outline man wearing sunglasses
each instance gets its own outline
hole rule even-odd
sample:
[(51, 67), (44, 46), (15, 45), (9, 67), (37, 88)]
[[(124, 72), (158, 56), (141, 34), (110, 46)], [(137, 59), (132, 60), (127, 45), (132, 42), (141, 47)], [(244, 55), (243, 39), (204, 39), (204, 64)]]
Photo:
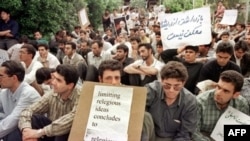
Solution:
[(157, 80), (153, 82), (146, 85), (148, 91), (147, 95), (146, 110), (152, 115), (154, 123), (156, 137), (155, 141), (191, 141), (191, 135), (195, 130), (196, 125), (197, 121), (197, 102), (195, 96), (190, 92), (184, 88), (185, 83), (188, 78), (188, 73), (186, 67), (182, 63), (175, 61), (169, 61), (162, 69), (160, 73), (161, 77), (161, 81)]

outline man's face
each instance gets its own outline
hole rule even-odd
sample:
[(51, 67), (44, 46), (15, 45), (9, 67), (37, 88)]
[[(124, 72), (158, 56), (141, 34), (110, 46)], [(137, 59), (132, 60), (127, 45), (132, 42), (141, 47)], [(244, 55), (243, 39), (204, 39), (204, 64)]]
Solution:
[(145, 30), (140, 30), (140, 37), (145, 37), (146, 35), (147, 34), (143, 31)]
[(235, 55), (238, 59), (242, 59), (242, 58), (245, 54), (245, 52), (241, 49), (237, 49), (239, 50), (235, 50)]
[(120, 28), (125, 28), (125, 22), (124, 21), (120, 21), (119, 26), (120, 24)]
[(72, 56), (74, 52), (74, 51), (71, 46), (72, 45), (65, 45), (64, 51), (65, 55), (70, 56)]
[(222, 67), (226, 65), (229, 61), (231, 57), (231, 55), (227, 53), (222, 52), (218, 52), (217, 54), (216, 52), (216, 58), (218, 64), (220, 64), (218, 65)]
[(116, 54), (116, 59), (119, 61), (124, 60), (122, 59), (126, 58), (127, 54), (126, 51), (125, 53), (123, 49), (117, 49)]
[(83, 50), (87, 50), (88, 48), (87, 42), (84, 42), (80, 44), (80, 49)]
[(0, 67), (0, 82), (1, 88), (12, 88), (13, 86), (14, 81), (13, 80), (13, 76), (8, 76), (8, 74), (6, 74), (6, 67)]
[(138, 48), (139, 43), (138, 42), (134, 40), (135, 41), (131, 41), (131, 45), (133, 50), (137, 50)]
[(160, 41), (161, 41), (161, 36), (160, 35), (156, 35), (155, 38), (157, 42)]
[(4, 22), (5, 21), (9, 20), (10, 16), (10, 14), (5, 13), (7, 12), (2, 11), (1, 14), (1, 18)]
[(186, 62), (193, 63), (195, 61), (196, 57), (196, 55), (197, 55), (195, 51), (191, 49), (186, 49), (185, 52), (184, 58)]
[(115, 71), (110, 70), (106, 70), (103, 72), (103, 76), (101, 76), (103, 77), (99, 76), (99, 81), (102, 83), (110, 84), (115, 85), (120, 85), (121, 81), (121, 74), (120, 70), (113, 70)]
[(163, 47), (159, 45), (158, 44), (156, 48), (157, 52), (157, 53), (161, 54), (163, 51)]
[(40, 32), (36, 32), (34, 33), (34, 37), (37, 41), (38, 40), (42, 38), (42, 36)]
[(32, 55), (28, 53), (26, 48), (21, 48), (19, 52), (20, 61), (25, 61), (23, 62), (30, 60), (32, 60)]
[(95, 43), (91, 45), (91, 47), (92, 51), (95, 56), (100, 56), (102, 50), (103, 49), (99, 47), (97, 43)]
[(144, 61), (148, 59), (150, 57), (151, 53), (151, 49), (147, 50), (149, 49), (147, 49), (143, 46), (138, 49), (140, 50), (138, 50), (141, 57)]
[(229, 36), (227, 35), (223, 35), (221, 38), (222, 41), (228, 41), (229, 40)]
[(161, 80), (161, 84), (163, 87), (163, 88), (166, 98), (170, 99), (174, 99), (173, 100), (177, 98), (180, 92), (180, 91), (184, 86), (184, 82), (177, 80), (179, 79), (173, 78), (167, 78), (169, 79), (165, 79)]
[(48, 50), (45, 49), (45, 47), (41, 46), (39, 48), (38, 46), (38, 51), (40, 55), (42, 58), (47, 57), (48, 53)]
[(220, 79), (215, 90), (214, 98), (215, 102), (219, 105), (224, 105), (228, 103), (231, 99), (236, 98), (238, 97), (238, 93), (235, 93), (234, 90), (235, 86), (231, 83), (230, 83), (223, 81)]
[(65, 45), (63, 43), (59, 43), (58, 46), (58, 48), (64, 51)]
[(248, 44), (250, 47), (250, 35), (245, 35), (245, 40)]
[(51, 83), (53, 88), (54, 92), (59, 94), (60, 95), (61, 95), (70, 91), (72, 87), (71, 85), (73, 84), (69, 83), (71, 84), (66, 84), (66, 82), (63, 76), (56, 72), (54, 73), (53, 74), (53, 78)]

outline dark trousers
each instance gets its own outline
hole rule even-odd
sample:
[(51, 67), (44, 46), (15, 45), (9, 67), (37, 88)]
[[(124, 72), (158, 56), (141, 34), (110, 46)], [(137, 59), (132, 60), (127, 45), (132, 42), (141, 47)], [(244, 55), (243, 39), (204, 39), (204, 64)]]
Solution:
[[(33, 115), (31, 120), (32, 128), (35, 129), (40, 129), (50, 124), (51, 122), (51, 120), (46, 117), (42, 115)], [(66, 134), (64, 135), (52, 137), (48, 137), (46, 136), (44, 137), (39, 139), (39, 141), (67, 141), (68, 139), (69, 134)]]
[(17, 127), (16, 129), (1, 139), (3, 139), (3, 141), (22, 141), (22, 136), (21, 132)]
[(18, 43), (19, 42), (15, 39), (0, 39), (0, 49), (7, 50), (14, 45)]

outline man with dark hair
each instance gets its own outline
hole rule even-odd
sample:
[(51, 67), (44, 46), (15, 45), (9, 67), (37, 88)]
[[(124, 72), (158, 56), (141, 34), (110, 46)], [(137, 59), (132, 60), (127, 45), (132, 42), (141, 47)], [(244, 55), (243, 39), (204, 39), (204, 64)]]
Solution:
[(38, 44), (37, 46), (39, 54), (37, 60), (41, 63), (42, 63), (44, 67), (52, 68), (56, 68), (60, 63), (58, 59), (53, 54), (49, 52), (49, 46), (46, 44)]
[(193, 141), (210, 141), (210, 135), (214, 129), (215, 126), (220, 117), (227, 108), (229, 106), (231, 106), (236, 109), (248, 115), (249, 115), (249, 105), (247, 100), (239, 94), (243, 85), (244, 80), (242, 75), (238, 72), (233, 70), (228, 70), (221, 73), (220, 76), (219, 80), (215, 89), (216, 90), (210, 90), (203, 93), (199, 94), (196, 98), (198, 102), (198, 117), (196, 118), (198, 121), (198, 125), (194, 134), (193, 135)]
[(197, 102), (194, 95), (184, 88), (184, 84), (185, 84), (188, 78), (188, 73), (186, 67), (182, 63), (175, 61), (170, 61), (163, 67), (160, 73), (161, 77), (161, 81), (157, 80), (144, 86), (148, 89), (146, 106), (146, 110), (152, 115), (154, 123), (155, 129), (156, 137), (155, 141), (191, 141), (191, 135), (195, 130), (197, 122), (196, 118), (197, 116)]
[[(71, 65), (63, 65), (57, 65), (56, 71), (53, 75), (54, 77), (52, 81), (52, 84), (54, 92), (46, 93), (42, 98), (42, 99), (25, 109), (21, 114), (19, 123), (19, 127), (22, 132), (23, 136), (23, 141), (27, 141), (31, 139), (38, 139), (44, 136), (44, 141), (48, 140), (67, 141), (69, 132), (72, 124), (73, 116), (72, 112), (74, 107), (76, 106), (79, 98), (80, 92), (80, 88), (75, 87), (77, 83), (79, 76), (76, 68)], [(48, 114), (45, 118), (44, 114)]]
[(246, 41), (241, 40), (237, 42), (234, 47), (234, 56), (233, 54), (230, 60), (234, 62), (239, 66), (240, 66), (242, 74), (242, 75), (247, 77), (248, 74), (249, 76), (250, 70), (250, 54), (248, 52), (249, 49)]
[(91, 49), (92, 51), (87, 54), (87, 60), (88, 65), (93, 65), (98, 69), (99, 66), (102, 61), (111, 59), (111, 54), (104, 51), (103, 50), (103, 44), (101, 40), (94, 40), (91, 44)]
[(36, 79), (38, 84), (40, 84), (53, 85), (51, 84), (52, 80), (52, 73), (56, 72), (57, 71), (53, 68), (48, 68), (44, 67), (39, 69), (36, 71)]
[(222, 43), (218, 44), (216, 51), (216, 59), (214, 59), (204, 64), (201, 70), (198, 82), (206, 80), (211, 80), (215, 82), (217, 82), (219, 79), (220, 74), (224, 71), (229, 70), (235, 70), (239, 72), (241, 72), (240, 67), (235, 64), (234, 62), (230, 61), (230, 59), (233, 54), (233, 47), (230, 43), (226, 42), (220, 42)]
[(164, 65), (163, 63), (157, 60), (154, 56), (153, 50), (151, 44), (146, 43), (142, 43), (141, 45), (140, 43), (138, 50), (140, 55), (142, 59), (137, 60), (133, 63), (124, 68), (124, 71), (130, 74), (130, 79), (131, 85), (142, 86), (157, 79), (159, 79), (159, 73), (161, 69)]
[(63, 64), (70, 64), (76, 67), (78, 67), (78, 65), (81, 61), (82, 62), (86, 64), (86, 62), (82, 56), (76, 52), (76, 44), (73, 42), (67, 42), (65, 43), (65, 47), (64, 51), (65, 55), (63, 59)]
[[(198, 54), (198, 50), (200, 49), (196, 46), (183, 46), (185, 47), (180, 47), (177, 49), (168, 49), (162, 52), (161, 56), (165, 63), (166, 63), (169, 61), (175, 60), (178, 61), (182, 62), (183, 64), (187, 69), (189, 77), (188, 78), (184, 86), (187, 89), (194, 94), (195, 94), (196, 83), (197, 83), (200, 72), (203, 65), (204, 64), (200, 62), (196, 62), (196, 57)], [(184, 51), (184, 56), (183, 58), (177, 57), (175, 57), (179, 54), (183, 53)]]
[(18, 38), (19, 26), (17, 22), (15, 20), (11, 19), (10, 11), (7, 9), (2, 9), (1, 11), (0, 9), (1, 14), (0, 27), (0, 49), (8, 49), (15, 44), (19, 42), (17, 40)]
[(131, 37), (130, 40), (132, 50), (131, 53), (132, 51), (131, 56), (134, 60), (142, 59), (141, 58), (138, 52), (138, 47), (141, 42), (141, 39), (140, 38), (135, 36), (136, 37)]
[(10, 60), (10, 61), (3, 62), (0, 68), (0, 82), (1, 88), (3, 88), (0, 92), (0, 139), (2, 139), (5, 141), (22, 141), (21, 133), (20, 132), (18, 128), (18, 123), (19, 117), (23, 109), (30, 105), (38, 100), (39, 100), (40, 96), (36, 90), (28, 84), (25, 82), (23, 82), (25, 74), (24, 68), (20, 62), (18, 62)]
[(20, 60), (25, 69), (25, 76), (24, 81), (30, 84), (42, 95), (43, 93), (43, 91), (41, 87), (36, 83), (35, 74), (37, 70), (38, 69), (44, 66), (41, 63), (35, 59), (34, 58), (36, 54), (36, 49), (30, 44), (24, 44), (21, 48), (19, 54), (20, 52)]
[[(122, 67), (121, 63), (116, 60), (104, 60), (100, 65), (98, 71), (99, 82), (108, 84), (117, 85), (121, 85), (121, 81)], [(147, 112), (145, 112), (144, 117), (143, 124), (143, 128), (141, 136), (141, 141), (154, 141), (154, 126), (153, 121), (151, 115)]]
[(129, 74), (123, 71), (124, 68), (130, 64), (134, 62), (134, 60), (132, 58), (128, 57), (128, 51), (129, 51), (128, 47), (124, 44), (120, 44), (119, 46), (118, 44), (116, 51), (116, 56), (115, 54), (114, 59), (119, 61), (122, 65), (123, 68), (122, 69), (121, 83), (126, 85), (130, 85), (129, 76)]

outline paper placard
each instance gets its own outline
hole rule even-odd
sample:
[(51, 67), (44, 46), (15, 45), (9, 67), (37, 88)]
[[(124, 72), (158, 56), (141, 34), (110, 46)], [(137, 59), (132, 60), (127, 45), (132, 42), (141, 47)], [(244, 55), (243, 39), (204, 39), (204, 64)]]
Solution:
[[(85, 81), (83, 84), (82, 91), (76, 111), (72, 127), (70, 132), (69, 141), (88, 141), (92, 139), (94, 140), (109, 139), (115, 141), (135, 141), (140, 140), (142, 131), (143, 121), (145, 111), (146, 97), (146, 88), (142, 87), (121, 86), (117, 86), (106, 84), (90, 82)], [(115, 102), (123, 106), (116, 108)], [(105, 92), (102, 95), (99, 91)], [(100, 109), (107, 112), (100, 112)], [(102, 97), (106, 94), (106, 98)], [(119, 100), (118, 96), (120, 94), (120, 100)], [(110, 114), (112, 116), (106, 116)], [(121, 121), (114, 121), (119, 120)]]
[(234, 10), (225, 10), (224, 13), (223, 17), (220, 23), (221, 24), (230, 25), (234, 25), (236, 22), (238, 16), (238, 12), (235, 8)]
[(212, 133), (211, 132), (211, 136), (214, 140), (219, 141), (224, 141), (224, 125), (241, 125), (245, 124), (249, 125), (250, 123), (250, 116), (249, 116), (234, 108), (230, 106), (227, 109), (221, 116), (217, 122), (215, 127)]
[(87, 13), (85, 8), (82, 9), (78, 12), (78, 16), (82, 27), (86, 27), (90, 24)]
[(171, 14), (161, 13), (158, 15), (161, 28), (161, 37), (163, 44), (164, 49), (177, 48), (182, 46), (191, 45), (198, 45), (207, 44), (211, 42), (211, 29), (210, 8), (208, 7), (202, 7), (204, 8), (200, 8), (182, 12), (175, 13)]

